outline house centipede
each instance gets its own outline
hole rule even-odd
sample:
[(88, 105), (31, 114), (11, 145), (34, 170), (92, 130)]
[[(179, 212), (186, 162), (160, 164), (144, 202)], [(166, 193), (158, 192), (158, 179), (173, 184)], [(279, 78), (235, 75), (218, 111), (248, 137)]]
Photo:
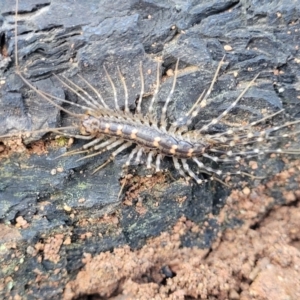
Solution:
[[(233, 110), (249, 89), (253, 85), (259, 74), (254, 78), (237, 98), (218, 116), (197, 130), (190, 130), (193, 119), (198, 116), (201, 110), (206, 108), (210, 101), (209, 97), (213, 89), (225, 58), (220, 61), (210, 85), (207, 90), (203, 92), (195, 102), (191, 109), (175, 122), (169, 122), (166, 114), (176, 87), (176, 82), (178, 75), (179, 59), (176, 63), (172, 86), (163, 106), (160, 115), (153, 108), (159, 92), (160, 80), (160, 63), (158, 63), (156, 85), (152, 98), (146, 112), (142, 111), (142, 104), (144, 92), (144, 80), (142, 64), (140, 64), (139, 72), (141, 89), (134, 112), (130, 111), (128, 103), (128, 88), (124, 77), (118, 67), (118, 74), (124, 90), (124, 110), (119, 104), (115, 85), (104, 66), (105, 73), (112, 89), (114, 98), (114, 108), (110, 108), (103, 98), (99, 91), (83, 78), (78, 77), (89, 87), (90, 91), (85, 90), (64, 76), (53, 75), (67, 88), (79, 97), (85, 105), (59, 98), (37, 89), (31, 82), (27, 80), (18, 67), (17, 44), (15, 40), (15, 46), (17, 73), (26, 84), (41, 97), (61, 110), (75, 117), (80, 120), (77, 125), (66, 128), (59, 128), (52, 130), (70, 137), (89, 141), (78, 149), (67, 152), (64, 156), (79, 154), (86, 154), (82, 159), (100, 155), (108, 151), (112, 151), (108, 160), (94, 170), (95, 173), (110, 163), (118, 154), (133, 147), (129, 153), (124, 167), (128, 167), (134, 159), (136, 164), (145, 163), (147, 168), (151, 169), (154, 162), (155, 172), (161, 172), (161, 163), (164, 157), (170, 157), (177, 172), (183, 177), (187, 179), (193, 178), (199, 185), (204, 181), (197, 173), (204, 174), (210, 178), (222, 182), (224, 177), (230, 175), (238, 175), (253, 176), (241, 171), (234, 171), (224, 172), (220, 169), (211, 167), (211, 163), (238, 163), (241, 159), (271, 153), (300, 154), (298, 149), (271, 149), (263, 144), (275, 138), (273, 134), (282, 129), (300, 123), (299, 119), (282, 125), (261, 130), (256, 126), (283, 112), (279, 111), (243, 126), (230, 128), (220, 133), (208, 133), (209, 129), (220, 122), (223, 118)], [(81, 109), (85, 113), (75, 113), (57, 104), (56, 100), (63, 102)], [(64, 129), (77, 129), (79, 133), (74, 135), (64, 133)], [(190, 166), (191, 161), (197, 168), (196, 173)], [(210, 164), (203, 163), (202, 158), (209, 160)], [(284, 134), (280, 136), (288, 138), (289, 134)], [(17, 38), (17, 25), (14, 34)], [(260, 146), (250, 148), (256, 143)], [(144, 154), (147, 160), (142, 160)]]

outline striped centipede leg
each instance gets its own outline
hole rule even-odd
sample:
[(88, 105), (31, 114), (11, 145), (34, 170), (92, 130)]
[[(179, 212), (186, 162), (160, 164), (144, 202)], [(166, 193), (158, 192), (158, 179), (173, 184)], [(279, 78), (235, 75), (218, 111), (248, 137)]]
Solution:
[(155, 101), (158, 94), (160, 83), (160, 62), (158, 62), (157, 67), (157, 74), (156, 83), (156, 87), (151, 100), (150, 104), (148, 108), (148, 114), (151, 115), (153, 114), (153, 105)]
[[(245, 126), (238, 128), (230, 129), (222, 133), (220, 133), (214, 136), (214, 139), (223, 141), (222, 139), (226, 139), (226, 142), (232, 146), (241, 145), (247, 145), (255, 143), (261, 143), (267, 140), (277, 139), (276, 137), (270, 136), (270, 134), (283, 128), (289, 126), (300, 123), (300, 120), (295, 121), (286, 123), (280, 126), (276, 126), (265, 130), (257, 131), (254, 129), (252, 127), (259, 123), (272, 117), (282, 112), (284, 110), (280, 110), (280, 111), (253, 122)], [(250, 153), (244, 152), (237, 152), (227, 151), (219, 152), (225, 154), (230, 157), (236, 156), (234, 159), (237, 161), (241, 158), (235, 155), (241, 155), (248, 158), (256, 156), (262, 154), (270, 153), (274, 153), (283, 154), (281, 153), (290, 154), (300, 154), (299, 149), (291, 149), (285, 150), (280, 148), (274, 149), (266, 149), (258, 148)], [(298, 131), (286, 134), (281, 134), (280, 137), (289, 137), (294, 136), (299, 133)], [(214, 152), (217, 152), (215, 148), (210, 150)], [(238, 134), (240, 130), (243, 134)], [(228, 136), (225, 138), (224, 135)]]
[(173, 95), (175, 88), (177, 79), (178, 71), (179, 58), (176, 63), (175, 70), (172, 87), (166, 100), (164, 105), (162, 109), (160, 125), (160, 128), (162, 128), (166, 129), (167, 124), (166, 115), (167, 110), (170, 100), (171, 102), (172, 96)]
[(120, 108), (118, 104), (117, 93), (115, 86), (111, 78), (111, 77), (108, 72), (105, 66), (103, 66), (104, 69), (107, 77), (113, 90), (114, 97), (115, 107), (116, 110), (120, 110)]
[(187, 176), (184, 171), (183, 171), (181, 166), (177, 158), (176, 157), (172, 157), (173, 162), (174, 166), (177, 171), (181, 176), (182, 177), (186, 179), (187, 179)]
[[(84, 153), (92, 151), (96, 151), (100, 149), (102, 149), (102, 150), (95, 153), (93, 153), (89, 155), (87, 155), (77, 160), (79, 161), (88, 158), (96, 156), (106, 151), (107, 147), (112, 144), (117, 140), (115, 139), (117, 138), (113, 137), (104, 142), (92, 147), (92, 148), (84, 150), (85, 151), (80, 151), (71, 153), (71, 155), (76, 154)], [(99, 140), (102, 141), (103, 139)], [(78, 150), (73, 150), (76, 151)], [(104, 147), (104, 151), (103, 149)], [(67, 154), (68, 156), (68, 153)]]
[[(210, 151), (214, 153), (217, 153), (226, 155), (228, 157), (234, 157), (239, 155), (243, 157), (249, 158), (255, 156), (261, 155), (266, 153), (265, 151), (267, 150), (263, 149), (255, 148), (253, 150), (249, 151), (244, 151), (234, 152), (231, 150), (225, 151), (217, 149), (211, 148)], [(274, 152), (271, 153), (276, 153), (278, 150), (279, 149), (269, 150)], [(279, 153), (281, 151), (280, 149)]]
[[(71, 151), (69, 151), (57, 157), (57, 158), (62, 157), (70, 156), (89, 152), (88, 148), (89, 148), (95, 145), (104, 139), (104, 137), (102, 136), (100, 137), (95, 139), (79, 148), (75, 149)], [(92, 139), (95, 137), (91, 136), (87, 136), (90, 138), (88, 139)], [(72, 137), (78, 138), (77, 137), (76, 135), (75, 135), (70, 137)]]
[(213, 89), (214, 85), (216, 81), (222, 65), (224, 61), (225, 55), (219, 63), (215, 73), (212, 81), (206, 93), (203, 91), (195, 103), (189, 111), (189, 112), (185, 114), (185, 116), (178, 119), (178, 121), (172, 123), (172, 127), (181, 127), (186, 125), (190, 125), (193, 119), (199, 114), (200, 110), (206, 107), (208, 103), (207, 100), (211, 93)]
[(137, 153), (140, 148), (139, 146), (136, 146), (131, 152), (128, 157), (127, 161), (125, 162), (124, 167), (125, 168), (129, 166), (131, 161), (136, 153)]
[(121, 72), (119, 67), (117, 67), (119, 75), (120, 78), (123, 85), (125, 95), (124, 99), (125, 97), (125, 106), (124, 111), (127, 113), (129, 113), (128, 98), (128, 91), (125, 79), (122, 73)]
[(187, 163), (187, 160), (185, 159), (181, 159), (182, 164), (183, 168), (188, 175), (195, 180), (198, 184), (202, 184), (203, 182), (203, 180), (199, 179), (196, 174), (192, 171)]
[(140, 163), (142, 154), (143, 154), (144, 149), (141, 147), (138, 151), (137, 153), (135, 162), (138, 163)]
[(152, 151), (151, 150), (148, 154), (147, 158), (146, 167), (147, 169), (151, 169), (152, 168), (151, 164), (152, 166), (153, 155), (154, 157), (154, 152)]
[(93, 147), (93, 150), (98, 150), (107, 146), (115, 142), (117, 138), (115, 137), (113, 137), (100, 144)]
[(212, 119), (209, 123), (203, 126), (198, 131), (199, 133), (203, 131), (205, 131), (212, 125), (214, 125), (218, 123), (222, 118), (228, 114), (228, 112), (234, 108), (244, 95), (249, 89), (253, 84), (259, 75), (258, 73), (253, 79), (246, 87), (243, 91), (231, 105), (216, 118)]
[(82, 152), (88, 152), (97, 150), (101, 149), (101, 150), (85, 156), (77, 160), (78, 161), (79, 161), (96, 156), (101, 154), (125, 142), (122, 140), (116, 140), (116, 138), (111, 138), (111, 139), (98, 145), (93, 147), (93, 148), (83, 151), (80, 152), (84, 153)]
[[(106, 162), (105, 162), (100, 166), (94, 170), (92, 174), (96, 173), (98, 171), (107, 165), (114, 160), (117, 155), (123, 151), (128, 148), (132, 145), (132, 142), (127, 142), (125, 143), (122, 141), (124, 144), (111, 153), (110, 157), (108, 158)], [(113, 148), (113, 143), (110, 147), (110, 149)], [(114, 147), (116, 147), (118, 145), (115, 143)]]
[(217, 156), (214, 156), (204, 153), (203, 152), (202, 156), (211, 160), (212, 161), (217, 162), (215, 163), (220, 162), (225, 163), (236, 162), (240, 161), (241, 157), (239, 156), (234, 157), (234, 159), (222, 158), (222, 159)]
[(142, 100), (144, 93), (144, 78), (143, 73), (142, 62), (140, 62), (139, 69), (140, 74), (141, 88), (140, 95), (137, 103), (136, 112), (137, 114), (141, 114), (141, 106)]
[[(228, 133), (228, 131), (216, 134), (215, 136), (218, 137), (220, 137), (227, 134), (232, 134), (236, 132), (240, 131), (244, 132), (251, 129), (256, 125), (262, 122), (272, 118), (277, 115), (283, 112), (285, 110), (283, 109), (280, 110), (272, 114), (266, 116), (258, 120), (252, 122), (247, 125), (243, 126), (240, 126), (230, 130)], [(270, 132), (270, 130), (277, 130), (280, 128), (278, 127), (273, 127), (268, 130), (264, 131), (263, 132), (264, 133)], [(290, 125), (288, 123), (284, 125), (284, 127)], [(251, 133), (251, 131), (250, 130), (247, 134)], [(262, 132), (259, 134), (262, 135)]]
[(156, 163), (155, 161), (156, 168), (155, 172), (159, 172), (162, 170), (160, 168), (162, 156), (163, 155), (159, 154), (156, 156)]
[(94, 146), (100, 142), (106, 137), (104, 136), (101, 135), (101, 136), (95, 139), (89, 143), (86, 144), (82, 146), (82, 149), (87, 149), (92, 147), (93, 146)]
[(215, 174), (219, 176), (222, 174), (222, 170), (213, 169), (213, 168), (205, 166), (203, 163), (196, 158), (193, 158), (193, 161), (196, 162), (196, 163), (200, 169), (200, 170), (204, 170), (210, 174), (214, 173)]

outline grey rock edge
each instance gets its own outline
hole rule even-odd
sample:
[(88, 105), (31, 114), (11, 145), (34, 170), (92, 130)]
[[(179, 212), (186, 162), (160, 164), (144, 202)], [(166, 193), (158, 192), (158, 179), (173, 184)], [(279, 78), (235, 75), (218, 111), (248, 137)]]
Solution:
[[(218, 63), (226, 52), (226, 62), (212, 96), (211, 104), (198, 117), (193, 127), (200, 127), (203, 122), (219, 114), (235, 99), (241, 88), (257, 74), (261, 73), (256, 87), (252, 89), (238, 107), (241, 116), (259, 118), (264, 108), (270, 112), (283, 108), (294, 118), (299, 117), (299, 82), (300, 74), (299, 61), (300, 25), (296, 21), (300, 16), (300, 4), (286, 0), (273, 2), (252, 0), (246, 1), (157, 1), (57, 1), (20, 1), (18, 34), (19, 62), (24, 75), (39, 88), (57, 96), (77, 101), (71, 93), (62, 87), (52, 74), (62, 74), (80, 84), (78, 73), (102, 92), (108, 103), (112, 103), (111, 88), (104, 75), (104, 63), (114, 81), (118, 82), (116, 66), (120, 67), (129, 87), (130, 106), (133, 108), (140, 89), (138, 65), (142, 60), (146, 80), (145, 86), (148, 93), (155, 82), (156, 65), (154, 56), (162, 56), (164, 62), (162, 73), (174, 66), (176, 59), (180, 57), (180, 69), (186, 70), (180, 74), (173, 100), (167, 115), (173, 120), (189, 109), (203, 89), (208, 87)], [(55, 158), (67, 150), (63, 147), (58, 149), (50, 149), (47, 155), (33, 155), (29, 157), (18, 155), (0, 161), (0, 219), (6, 222), (13, 222), (17, 216), (21, 216), (30, 224), (29, 228), (21, 231), (23, 248), (39, 240), (42, 235), (49, 235), (54, 231), (72, 231), (74, 240), (85, 230), (75, 225), (79, 218), (98, 218), (107, 213), (116, 213), (120, 221), (117, 230), (105, 235), (107, 228), (98, 227), (91, 230), (102, 235), (95, 234), (93, 239), (75, 242), (69, 249), (66, 245), (66, 255), (61, 262), (73, 276), (81, 266), (82, 252), (99, 253), (127, 243), (134, 248), (142, 246), (148, 237), (155, 236), (173, 226), (182, 214), (199, 225), (206, 219), (209, 213), (217, 214), (223, 205), (229, 190), (217, 183), (209, 183), (202, 186), (187, 186), (181, 180), (170, 183), (162, 190), (146, 191), (140, 195), (147, 210), (147, 214), (139, 215), (133, 207), (124, 207), (117, 197), (122, 164), (126, 159), (126, 153), (117, 157), (116, 161), (95, 175), (91, 175), (92, 170), (108, 156), (77, 162), (78, 157)], [(73, 120), (32, 93), (14, 72), (14, 3), (10, 0), (0, 2), (0, 33), (8, 49), (8, 57), (0, 56), (0, 80), (6, 83), (0, 85), (0, 135), (22, 130), (33, 130), (71, 124)], [(220, 228), (212, 221), (212, 231), (183, 241), (183, 246), (209, 247)], [(269, 167), (261, 175), (267, 176), (281, 170), (284, 166), (280, 160), (275, 160), (270, 164), (266, 158), (265, 164)], [(170, 79), (162, 83), (157, 108), (162, 106), (171, 85)], [(38, 263), (31, 259), (15, 275), (16, 287), (30, 265)], [(63, 207), (70, 207), (79, 213), (74, 220)], [(122, 85), (117, 83), (119, 99), (122, 101)], [(143, 173), (143, 167), (136, 166), (131, 172)], [(51, 170), (61, 167), (63, 171), (51, 176)], [(47, 300), (46, 291), (40, 290), (38, 296)], [(46, 209), (41, 210), (43, 200), (51, 202)], [(176, 200), (180, 197), (188, 197), (180, 206)], [(283, 72), (278, 76), (273, 75), (273, 68)], [(231, 45), (232, 51), (225, 52), (224, 45)], [(42, 139), (42, 135), (35, 135), (34, 140)], [(49, 269), (58, 267), (49, 263)], [(77, 202), (84, 197), (84, 203)], [(166, 161), (165, 168), (171, 165)]]

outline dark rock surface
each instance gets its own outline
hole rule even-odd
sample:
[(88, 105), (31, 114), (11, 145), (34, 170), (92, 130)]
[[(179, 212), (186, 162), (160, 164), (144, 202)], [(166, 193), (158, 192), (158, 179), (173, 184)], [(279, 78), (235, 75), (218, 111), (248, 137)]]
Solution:
[[(129, 88), (130, 107), (134, 109), (140, 90), (139, 62), (143, 62), (146, 93), (152, 93), (156, 78), (156, 56), (161, 56), (163, 60), (162, 77), (180, 59), (180, 73), (173, 99), (168, 114), (170, 120), (176, 119), (190, 108), (204, 89), (208, 87), (220, 60), (226, 54), (224, 65), (208, 106), (195, 120), (193, 127), (198, 128), (208, 120), (219, 115), (236, 98), (247, 83), (260, 73), (256, 86), (250, 89), (235, 111), (237, 120), (241, 121), (246, 118), (253, 120), (263, 117), (262, 111), (272, 113), (284, 107), (288, 114), (277, 118), (277, 123), (299, 117), (299, 88), (300, 2), (284, 0), (280, 1), (231, 0), (217, 1), (94, 1), (61, 1), (25, 0), (19, 2), (18, 33), (18, 53), (20, 69), (25, 77), (38, 88), (52, 95), (72, 101), (78, 101), (74, 94), (66, 89), (52, 74), (62, 74), (82, 86), (86, 85), (75, 75), (79, 74), (100, 91), (108, 104), (113, 106), (113, 94), (103, 69), (104, 64), (116, 84), (121, 106), (124, 92), (117, 74), (117, 66), (119, 66)], [(64, 284), (80, 270), (83, 252), (95, 254), (127, 244), (134, 248), (143, 246), (147, 238), (158, 235), (167, 230), (183, 215), (197, 224), (209, 220), (211, 229), (201, 235), (187, 237), (181, 241), (183, 246), (210, 247), (221, 226), (210, 219), (209, 214), (218, 214), (230, 190), (217, 182), (209, 182), (201, 186), (187, 185), (179, 178), (170, 163), (166, 161), (165, 166), (177, 180), (167, 177), (154, 177), (137, 189), (138, 197), (134, 199), (132, 206), (122, 204), (122, 198), (118, 199), (120, 177), (128, 152), (118, 155), (117, 160), (93, 176), (91, 172), (107, 158), (108, 154), (93, 159), (77, 161), (78, 157), (74, 156), (55, 158), (67, 151), (67, 145), (55, 146), (49, 142), (46, 154), (12, 154), (0, 160), (0, 220), (11, 227), (18, 224), (17, 218), (22, 217), (29, 225), (23, 226), (17, 239), (17, 248), (4, 248), (1, 263), (6, 260), (7, 267), (0, 272), (0, 277), (13, 277), (14, 287), (4, 285), (3, 295), (8, 292), (25, 296), (30, 290), (39, 299), (60, 299)], [(37, 95), (15, 74), (14, 41), (14, 1), (2, 0), (0, 4), (0, 43), (0, 135), (69, 125), (76, 121)], [(32, 245), (55, 234), (71, 236), (72, 243), (61, 245), (59, 264), (45, 258), (42, 268), (36, 257), (30, 251)], [(33, 280), (28, 273), (37, 268), (43, 273), (53, 274), (49, 281), (59, 281), (58, 286), (50, 291), (45, 287), (35, 290), (27, 284)], [(266, 165), (266, 169), (257, 171), (257, 175), (267, 177), (280, 171), (285, 167), (280, 158), (269, 161), (268, 157), (262, 157), (259, 162)], [(162, 83), (158, 97), (157, 110), (162, 106), (171, 87), (172, 77)], [(48, 141), (48, 137), (41, 133), (24, 140), (28, 147), (35, 141), (42, 139)], [(112, 214), (119, 222), (95, 222), (107, 214)], [(136, 166), (130, 170), (134, 174), (144, 175), (144, 167)], [(56, 268), (67, 270), (66, 274), (53, 275)], [(24, 261), (17, 270), (13, 270), (21, 256)], [(80, 238), (87, 232), (92, 232), (92, 238)], [(142, 214), (136, 207), (140, 202), (144, 210)], [(74, 148), (82, 142), (75, 141)], [(260, 179), (248, 184), (258, 184)], [(223, 224), (224, 227), (237, 224)], [(64, 105), (67, 109), (71, 109), (70, 105)]]

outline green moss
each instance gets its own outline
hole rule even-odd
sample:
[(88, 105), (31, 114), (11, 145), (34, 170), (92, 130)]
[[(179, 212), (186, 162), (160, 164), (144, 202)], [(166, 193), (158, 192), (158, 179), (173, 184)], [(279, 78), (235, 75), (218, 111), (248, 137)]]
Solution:
[(64, 147), (68, 145), (68, 143), (69, 139), (67, 137), (61, 136), (60, 138), (59, 136), (56, 140), (58, 146), (60, 147)]
[(85, 190), (91, 185), (84, 182), (80, 182), (81, 183), (78, 183), (77, 187), (79, 188), (77, 189)]

